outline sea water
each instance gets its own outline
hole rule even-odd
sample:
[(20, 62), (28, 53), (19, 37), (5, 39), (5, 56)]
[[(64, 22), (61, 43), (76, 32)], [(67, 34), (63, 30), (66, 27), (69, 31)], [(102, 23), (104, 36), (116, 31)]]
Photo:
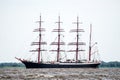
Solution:
[(94, 69), (90, 68), (53, 68), (51, 69), (49, 68), (45, 69), (47, 68), (43, 69), (45, 68), (41, 69), (34, 69), (18, 68), (0, 68), (0, 80), (120, 80), (120, 68), (98, 68)]

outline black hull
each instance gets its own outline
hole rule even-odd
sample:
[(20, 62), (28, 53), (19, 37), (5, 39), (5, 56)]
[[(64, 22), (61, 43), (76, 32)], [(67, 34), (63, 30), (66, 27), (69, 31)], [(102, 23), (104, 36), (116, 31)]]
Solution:
[(97, 67), (101, 64), (99, 63), (60, 63), (56, 64), (42, 63), (37, 63), (25, 61), (22, 61), (22, 62), (26, 67), (27, 68), (99, 68)]

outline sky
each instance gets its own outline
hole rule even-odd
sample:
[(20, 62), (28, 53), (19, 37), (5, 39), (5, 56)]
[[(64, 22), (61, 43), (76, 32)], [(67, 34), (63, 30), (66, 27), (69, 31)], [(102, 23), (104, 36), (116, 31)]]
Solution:
[[(57, 27), (57, 24), (54, 23), (58, 20), (58, 16), (60, 16), (62, 22), (61, 26), (66, 32), (64, 33), (66, 36), (65, 40), (68, 44), (70, 37), (71, 39), (71, 34), (69, 34), (69, 30), (74, 28), (77, 26), (76, 25), (71, 23), (76, 21), (77, 16), (79, 16), (79, 20), (82, 22), (81, 27), (85, 29), (86, 30), (85, 34), (89, 34), (89, 25), (92, 24), (93, 28), (92, 39), (93, 37), (93, 42), (98, 42), (98, 47), (101, 61), (107, 61), (105, 62), (112, 61), (120, 61), (120, 35), (119, 37), (120, 31), (120, 0), (0, 0), (0, 62), (20, 62), (14, 58), (16, 57), (25, 58), (26, 58), (27, 54), (29, 54), (29, 50), (32, 48), (30, 46), (31, 42), (35, 40), (37, 33), (33, 33), (32, 30), (38, 27), (38, 23), (35, 22), (39, 20), (40, 13), (44, 22), (43, 22), (42, 26), (47, 29), (46, 30), (45, 35), (47, 35), (44, 40), (48, 41), (48, 45), (52, 41), (53, 41), (56, 36), (51, 32), (52, 30), (53, 29)], [(84, 37), (85, 41), (88, 41), (88, 39)], [(51, 47), (47, 47), (48, 50)], [(85, 36), (88, 37), (88, 36), (89, 35)]]

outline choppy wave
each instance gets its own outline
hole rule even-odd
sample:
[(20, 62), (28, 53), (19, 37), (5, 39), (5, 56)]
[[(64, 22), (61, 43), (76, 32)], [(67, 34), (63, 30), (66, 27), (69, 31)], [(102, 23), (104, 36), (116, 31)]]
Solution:
[(58, 68), (52, 69), (33, 69), (17, 68), (6, 68), (2, 69), (1, 67), (0, 72), (0, 80), (120, 80), (120, 68), (107, 68), (91, 69), (92, 68), (86, 69), (88, 68), (83, 69), (77, 68), (78, 69), (72, 68), (66, 68), (68, 69), (64, 68), (66, 69), (62, 68), (61, 70), (61, 68), (57, 69)]

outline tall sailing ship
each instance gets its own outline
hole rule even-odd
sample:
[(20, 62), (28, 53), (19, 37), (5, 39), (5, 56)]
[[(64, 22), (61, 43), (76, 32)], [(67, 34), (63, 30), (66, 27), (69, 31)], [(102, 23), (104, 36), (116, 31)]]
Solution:
[[(49, 50), (49, 52), (56, 52), (57, 54), (56, 58), (58, 59), (56, 61), (52, 61), (44, 62), (42, 60), (41, 52), (46, 51), (46, 50), (42, 48), (42, 45), (46, 45), (47, 43), (48, 42), (43, 42), (42, 39), (42, 32), (45, 31), (45, 28), (42, 28), (41, 23), (42, 23), (41, 16), (40, 14), (40, 21), (38, 21), (39, 23), (39, 28), (34, 30), (34, 32), (38, 32), (39, 33), (38, 37), (39, 36), (38, 42), (32, 42), (32, 45), (36, 45), (39, 47), (35, 50), (31, 50), (30, 52), (36, 52), (38, 53), (37, 58), (37, 63), (36, 61), (32, 61), (28, 60), (15, 57), (16, 59), (20, 61), (24, 64), (26, 68), (97, 68), (100, 64), (100, 60), (92, 60), (91, 58), (94, 53), (95, 55), (95, 51), (93, 54), (92, 52), (92, 48), (96, 43), (92, 45), (91, 41), (92, 33), (92, 24), (90, 24), (89, 42), (88, 58), (89, 59), (83, 59), (85, 60), (79, 59), (79, 55), (80, 53), (86, 51), (83, 49), (79, 47), (81, 47), (86, 45), (86, 43), (85, 42), (81, 42), (79, 39), (80, 34), (78, 33), (84, 32), (84, 30), (80, 28), (79, 27), (80, 22), (79, 21), (79, 17), (77, 17), (77, 21), (75, 22), (73, 22), (77, 25), (76, 29), (73, 29), (69, 32), (73, 32), (76, 33), (76, 38), (74, 39), (77, 39), (73, 42), (68, 43), (68, 46), (74, 46), (74, 49), (72, 50), (67, 50), (69, 51), (63, 50), (62, 51), (62, 46), (65, 46), (65, 42), (61, 41), (61, 33), (64, 32), (64, 29), (61, 29), (61, 25), (59, 25), (63, 22), (60, 21), (60, 16), (58, 16), (58, 22), (55, 22), (58, 24), (58, 28), (57, 29), (53, 29), (53, 32), (57, 32), (57, 41), (55, 42), (53, 42), (49, 45), (55, 45), (56, 47), (56, 49), (54, 50)], [(72, 52), (70, 53), (75, 53), (75, 59), (67, 59), (64, 61), (60, 60), (62, 59), (60, 55), (61, 55), (61, 52), (67, 53)]]

